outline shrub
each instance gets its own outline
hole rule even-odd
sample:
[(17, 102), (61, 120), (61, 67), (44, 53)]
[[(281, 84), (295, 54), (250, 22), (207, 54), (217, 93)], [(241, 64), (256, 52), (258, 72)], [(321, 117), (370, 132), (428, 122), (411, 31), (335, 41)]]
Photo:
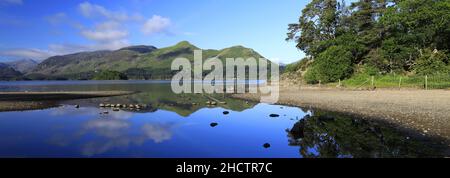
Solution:
[(312, 84), (317, 84), (320, 79), (318, 77), (318, 73), (316, 68), (314, 67), (310, 67), (305, 74), (304, 79), (307, 83)]
[(429, 49), (425, 49), (420, 57), (417, 59), (416, 64), (414, 67), (416, 73), (420, 75), (428, 75), (435, 74), (444, 73), (448, 72), (448, 68), (446, 65), (446, 63), (448, 59), (446, 54), (442, 52), (438, 51), (433, 51)]
[(305, 76), (305, 80), (309, 83), (316, 83), (319, 81), (324, 82), (322, 83), (332, 82), (349, 77), (353, 72), (352, 53), (344, 48), (340, 46), (332, 46), (322, 53), (320, 53), (313, 63), (311, 68), (308, 71)]

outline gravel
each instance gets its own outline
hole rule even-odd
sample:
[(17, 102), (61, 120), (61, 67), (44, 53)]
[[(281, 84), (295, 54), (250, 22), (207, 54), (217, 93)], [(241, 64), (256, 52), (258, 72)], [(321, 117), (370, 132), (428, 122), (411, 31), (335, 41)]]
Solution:
[[(365, 91), (358, 91), (338, 89), (301, 88), (297, 87), (280, 87), (280, 98), (278, 104), (293, 105), (305, 108), (314, 108), (356, 115), (363, 118), (370, 119), (382, 119), (416, 131), (420, 132), (424, 135), (440, 136), (450, 140), (450, 90), (387, 90)], [(259, 101), (260, 96), (256, 94), (235, 94), (233, 97), (242, 99)]]

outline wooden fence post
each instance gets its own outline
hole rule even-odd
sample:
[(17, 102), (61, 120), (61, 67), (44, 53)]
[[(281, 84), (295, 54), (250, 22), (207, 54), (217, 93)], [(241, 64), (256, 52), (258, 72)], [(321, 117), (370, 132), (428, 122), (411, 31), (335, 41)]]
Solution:
[(426, 74), (425, 79), (425, 90), (428, 90), (428, 77)]
[(401, 88), (402, 81), (402, 77), (400, 77), (399, 82), (399, 88)]
[(374, 87), (374, 76), (371, 76), (371, 86)]

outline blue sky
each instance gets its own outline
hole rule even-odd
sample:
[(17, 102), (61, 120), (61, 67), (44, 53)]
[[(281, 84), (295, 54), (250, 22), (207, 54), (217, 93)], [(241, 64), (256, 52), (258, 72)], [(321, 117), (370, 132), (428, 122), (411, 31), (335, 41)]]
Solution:
[(153, 45), (159, 48), (173, 45), (182, 40), (186, 40), (203, 49), (220, 49), (236, 45), (242, 45), (254, 49), (269, 59), (277, 58), (284, 63), (294, 62), (302, 58), (304, 54), (296, 48), (294, 43), (285, 41), (287, 29), (287, 24), (296, 22), (301, 11), (309, 1), (291, 0), (197, 0), (114, 0), (70, 0), (65, 1), (57, 0), (0, 0), (0, 61), (5, 61), (23, 58), (44, 59), (50, 56), (83, 51), (88, 51), (104, 49), (117, 49), (121, 47), (132, 45)]

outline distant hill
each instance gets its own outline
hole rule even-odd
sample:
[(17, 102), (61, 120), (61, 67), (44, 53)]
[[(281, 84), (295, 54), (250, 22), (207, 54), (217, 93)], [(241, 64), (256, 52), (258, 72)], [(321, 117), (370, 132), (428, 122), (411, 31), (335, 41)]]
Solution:
[(20, 79), (22, 77), (22, 73), (13, 69), (13, 68), (6, 64), (2, 63), (0, 63), (0, 80), (13, 80)]
[[(201, 49), (186, 41), (183, 41), (173, 46), (159, 49), (152, 46), (132, 46), (113, 51), (101, 51), (85, 52), (60, 56), (50, 57), (42, 62), (33, 70), (25, 75), (32, 79), (92, 79), (95, 73), (102, 71), (115, 71), (123, 73), (130, 79), (160, 79), (169, 78), (174, 75), (177, 71), (171, 71), (170, 67), (173, 60), (180, 57), (183, 57), (193, 61), (193, 56), (194, 50)], [(253, 57), (258, 59), (263, 57), (252, 49), (241, 46), (232, 47), (220, 50), (203, 50), (203, 59), (214, 57), (218, 57), (222, 60), (229, 58), (241, 57), (246, 58)]]
[(26, 73), (32, 71), (38, 64), (39, 63), (31, 59), (21, 59), (23, 60), (19, 60), (5, 63), (14, 69), (22, 73)]

